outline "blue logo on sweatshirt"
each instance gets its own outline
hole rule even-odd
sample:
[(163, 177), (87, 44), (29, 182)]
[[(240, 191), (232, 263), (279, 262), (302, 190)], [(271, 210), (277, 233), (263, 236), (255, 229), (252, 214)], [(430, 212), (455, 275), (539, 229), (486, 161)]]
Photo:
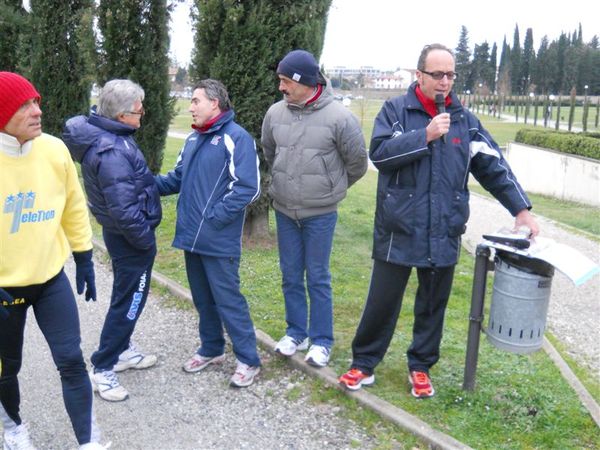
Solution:
[[(33, 210), (35, 201), (36, 194), (31, 191), (27, 193), (20, 192), (15, 195), (12, 194), (6, 197), (3, 210), (3, 213), (8, 214), (13, 214), (13, 218), (10, 233), (15, 233), (19, 231), (20, 225), (22, 223), (34, 223), (52, 220), (55, 216), (55, 210)], [(30, 211), (24, 211), (25, 210), (32, 210)]]

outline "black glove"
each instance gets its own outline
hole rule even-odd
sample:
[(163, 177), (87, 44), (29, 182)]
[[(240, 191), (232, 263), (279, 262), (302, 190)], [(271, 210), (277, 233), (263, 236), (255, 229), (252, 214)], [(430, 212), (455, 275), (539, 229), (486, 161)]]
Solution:
[(73, 252), (73, 256), (76, 264), (76, 285), (77, 293), (81, 295), (84, 291), (84, 287), (88, 286), (85, 292), (85, 300), (87, 301), (91, 300), (96, 301), (96, 296), (95, 277), (93, 261), (92, 260), (92, 250), (81, 252)]
[(4, 289), (0, 288), (0, 319), (7, 319), (9, 315), (8, 309), (4, 307), (5, 306), (1, 303), (4, 301), (12, 302), (14, 300), (12, 296), (6, 291)]

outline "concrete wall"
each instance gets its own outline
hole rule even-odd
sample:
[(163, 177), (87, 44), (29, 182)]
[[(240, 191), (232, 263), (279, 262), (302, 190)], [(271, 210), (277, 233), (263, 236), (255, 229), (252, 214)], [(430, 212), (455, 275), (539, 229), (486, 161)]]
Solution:
[(588, 204), (600, 208), (600, 161), (517, 143), (509, 143), (504, 155), (523, 188), (528, 192), (546, 195), (565, 200)]

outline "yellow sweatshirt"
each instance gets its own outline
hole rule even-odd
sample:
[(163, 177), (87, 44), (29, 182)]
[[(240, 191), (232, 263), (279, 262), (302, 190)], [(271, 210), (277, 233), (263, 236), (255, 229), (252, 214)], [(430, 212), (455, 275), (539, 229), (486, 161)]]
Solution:
[(22, 146), (11, 136), (0, 132), (0, 287), (18, 287), (44, 283), (59, 272), (72, 251), (83, 251), (91, 249), (91, 230), (85, 198), (80, 185), (75, 167), (68, 150), (61, 140), (46, 134), (40, 136)]

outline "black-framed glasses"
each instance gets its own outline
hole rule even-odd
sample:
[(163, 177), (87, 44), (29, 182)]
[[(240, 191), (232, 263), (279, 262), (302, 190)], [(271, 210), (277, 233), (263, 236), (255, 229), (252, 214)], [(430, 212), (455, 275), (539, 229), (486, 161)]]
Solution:
[(433, 79), (438, 81), (441, 80), (446, 76), (448, 80), (455, 80), (457, 76), (457, 73), (452, 71), (448, 72), (438, 71), (430, 72), (422, 70), (420, 71), (432, 77)]

